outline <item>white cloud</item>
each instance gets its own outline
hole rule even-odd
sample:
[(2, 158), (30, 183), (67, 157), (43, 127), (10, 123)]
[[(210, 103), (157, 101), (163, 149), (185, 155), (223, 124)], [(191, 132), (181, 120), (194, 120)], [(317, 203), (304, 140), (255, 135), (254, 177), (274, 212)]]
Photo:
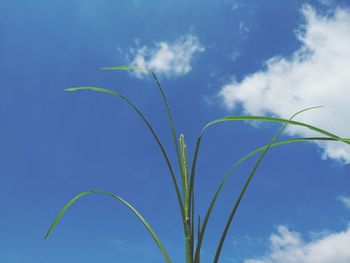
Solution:
[[(234, 110), (237, 105), (241, 105), (246, 114), (270, 114), (286, 118), (298, 110), (312, 106), (323, 105), (324, 109), (311, 111), (299, 116), (298, 120), (307, 122), (334, 133), (340, 136), (350, 137), (350, 109), (349, 105), (350, 91), (350, 10), (338, 8), (330, 15), (325, 16), (318, 14), (316, 10), (308, 5), (303, 5), (302, 12), (306, 22), (296, 31), (296, 36), (301, 43), (301, 47), (293, 53), (290, 58), (275, 56), (267, 61), (264, 69), (249, 75), (239, 82), (233, 80), (222, 88), (219, 94), (228, 109)], [(336, 142), (317, 143), (323, 150), (323, 158), (331, 158), (350, 163), (350, 147)], [(289, 129), (289, 134), (311, 136), (310, 132), (300, 128)]]
[(341, 201), (346, 208), (350, 209), (350, 196), (339, 196), (337, 199)]
[(306, 242), (299, 233), (291, 231), (286, 226), (279, 226), (276, 234), (271, 235), (270, 240), (270, 250), (268, 254), (258, 259), (248, 259), (243, 262), (248, 263), (346, 263), (350, 262), (350, 227), (345, 231), (323, 235), (318, 239), (311, 240), (310, 242)]
[[(131, 48), (131, 52), (134, 57), (131, 63), (134, 66), (142, 67), (153, 71), (159, 75), (163, 75), (167, 77), (173, 77), (187, 74), (192, 69), (191, 62), (195, 53), (204, 51), (204, 48), (197, 37), (190, 34), (182, 37), (173, 43), (163, 41), (155, 44), (155, 47), (151, 48), (144, 46), (135, 50)], [(137, 77), (142, 77), (142, 73), (138, 73)]]

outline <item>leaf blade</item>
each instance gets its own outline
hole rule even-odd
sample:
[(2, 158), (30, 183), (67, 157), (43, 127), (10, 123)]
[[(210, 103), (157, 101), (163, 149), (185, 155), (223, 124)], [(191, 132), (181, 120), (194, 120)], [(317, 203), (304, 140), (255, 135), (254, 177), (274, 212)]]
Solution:
[(185, 214), (183, 203), (181, 197), (180, 191), (178, 185), (173, 168), (172, 167), (170, 160), (167, 153), (166, 153), (165, 149), (153, 127), (152, 126), (140, 109), (138, 109), (134, 103), (125, 96), (124, 95), (113, 90), (108, 89), (94, 86), (80, 86), (82, 87), (78, 87), (68, 88), (64, 90), (71, 92), (82, 90), (91, 90), (100, 92), (110, 94), (119, 98), (125, 101), (141, 118), (144, 122), (156, 141), (167, 164), (172, 180), (175, 190), (178, 201), (178, 203), (180, 207), (182, 218), (184, 218), (184, 212)]
[[(197, 155), (199, 151), (201, 140), (205, 130), (210, 126), (217, 123), (225, 121), (265, 121), (270, 122), (285, 123), (289, 121), (287, 119), (277, 118), (262, 116), (230, 116), (221, 118), (208, 123), (202, 130), (197, 139), (195, 150), (195, 154), (192, 161), (191, 178), (191, 185), (190, 189), (193, 189), (192, 183), (194, 183), (196, 162), (197, 160)], [(201, 232), (198, 237), (199, 238), (196, 246), (194, 262), (198, 263), (198, 260), (201, 247), (202, 241), (209, 218), (212, 210), (215, 204), (217, 198), (222, 188), (227, 180), (231, 175), (236, 166), (242, 162), (246, 159), (259, 152), (265, 149), (268, 145), (256, 149), (243, 157), (233, 165), (233, 166), (227, 173), (218, 187), (213, 197), (209, 207), (206, 213), (205, 218), (202, 224)], [(275, 147), (281, 145), (289, 143), (307, 141), (320, 140), (335, 141), (339, 141), (350, 145), (350, 138), (341, 138), (329, 132), (323, 130), (317, 127), (304, 123), (291, 120), (289, 125), (293, 125), (302, 126), (315, 131), (322, 134), (329, 136), (330, 138), (319, 137), (303, 138), (291, 139), (274, 143), (270, 147)]]
[[(202, 130), (201, 134), (209, 127), (213, 125), (221, 122), (230, 121), (263, 121), (268, 122), (285, 123), (289, 121), (286, 119), (273, 117), (261, 116), (228, 116), (226, 117), (217, 119), (206, 124)], [(332, 138), (336, 138), (340, 141), (342, 141), (342, 138), (330, 132), (324, 130), (315, 126), (307, 124), (307, 123), (296, 121), (290, 120), (289, 125), (301, 126), (322, 134)], [(344, 140), (345, 143), (350, 144), (349, 142), (345, 141)], [(317, 106), (317, 108), (318, 108), (322, 106)]]
[(317, 107), (312, 107), (304, 109), (301, 110), (292, 115), (284, 124), (272, 139), (265, 149), (263, 151), (256, 162), (247, 179), (238, 197), (235, 202), (232, 210), (226, 224), (216, 251), (215, 257), (213, 262), (216, 263), (218, 262), (220, 254), (230, 226), (239, 206), (243, 197), (244, 196), (249, 185), (251, 181), (262, 161), (271, 147), (272, 143), (273, 144), (286, 128), (293, 118), (299, 114), (303, 113), (303, 112), (315, 109), (320, 108), (320, 106), (315, 106)]
[(150, 225), (146, 220), (132, 205), (122, 198), (110, 192), (102, 190), (91, 190), (80, 193), (76, 196), (67, 203), (61, 210), (56, 217), (53, 222), (50, 226), (45, 236), (46, 240), (51, 234), (62, 217), (73, 204), (79, 199), (84, 196), (91, 194), (101, 194), (110, 196), (118, 200), (128, 207), (137, 217), (143, 224), (146, 228), (156, 243), (158, 247), (163, 255), (167, 263), (171, 263), (170, 257), (168, 255), (164, 247), (155, 232)]

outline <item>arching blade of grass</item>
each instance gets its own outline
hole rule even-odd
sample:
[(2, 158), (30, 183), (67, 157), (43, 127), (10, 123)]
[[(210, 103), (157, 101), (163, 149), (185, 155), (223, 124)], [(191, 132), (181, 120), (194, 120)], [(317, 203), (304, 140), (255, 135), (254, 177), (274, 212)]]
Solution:
[(129, 208), (137, 217), (144, 225), (156, 243), (164, 257), (164, 258), (167, 263), (171, 263), (171, 261), (164, 247), (155, 232), (150, 225), (145, 219), (132, 205), (122, 198), (110, 192), (101, 190), (89, 190), (91, 191), (86, 191), (81, 193), (76, 196), (65, 205), (58, 214), (52, 223), (50, 227), (45, 236), (46, 240), (51, 234), (55, 228), (57, 224), (61, 218), (72, 205), (79, 199), (84, 196), (91, 194), (101, 194), (110, 196), (116, 199), (121, 202)]
[(60, 219), (65, 213), (72, 204), (80, 198), (88, 194), (90, 194), (90, 192), (82, 192), (76, 196), (65, 205), (58, 214), (50, 226), (44, 238), (45, 239), (46, 239), (50, 236), (57, 224)]
[[(193, 190), (195, 182), (196, 165), (202, 137), (206, 129), (211, 126), (222, 122), (231, 121), (261, 121), (270, 122), (285, 123), (289, 122), (289, 125), (292, 125), (304, 127), (319, 133), (330, 137), (335, 141), (340, 141), (345, 143), (350, 144), (349, 140), (341, 138), (334, 134), (326, 131), (317, 127), (301, 122), (280, 118), (261, 116), (226, 116), (228, 117), (221, 118), (208, 123), (209, 124), (205, 125), (198, 137), (197, 137), (194, 154), (192, 161), (191, 173), (190, 180), (190, 194), (192, 195)], [(198, 260), (198, 254), (200, 250), (201, 244), (201, 239), (197, 244), (195, 260), (196, 263), (196, 257)], [(202, 229), (206, 227), (206, 220), (204, 220)]]
[[(183, 172), (182, 161), (180, 153), (179, 145), (177, 141), (177, 136), (174, 123), (169, 105), (163, 88), (154, 72), (151, 72), (151, 73), (153, 77), (156, 82), (158, 88), (161, 94), (164, 104), (166, 108), (168, 119), (169, 121), (174, 144), (177, 156), (179, 169), (182, 177), (184, 176)], [(184, 198), (185, 200), (185, 195)]]
[[(228, 121), (260, 121), (271, 122), (284, 123), (288, 122), (289, 125), (292, 125), (305, 127), (316, 132), (323, 134), (329, 137), (337, 139), (340, 141), (343, 139), (331, 133), (317, 127), (301, 122), (280, 118), (261, 116), (226, 116), (228, 117), (221, 118), (213, 121), (207, 124), (202, 130), (201, 134), (210, 126), (217, 123)], [(345, 142), (349, 144), (350, 144), (349, 142)]]
[(89, 90), (91, 90), (110, 94), (125, 101), (134, 111), (136, 111), (141, 118), (144, 122), (152, 134), (158, 145), (166, 162), (172, 178), (173, 183), (176, 193), (181, 212), (182, 217), (183, 219), (185, 213), (183, 204), (180, 192), (176, 178), (170, 161), (166, 152), (159, 138), (151, 125), (144, 115), (128, 98), (121, 94), (112, 90), (107, 89), (93, 86), (88, 86), (84, 87), (67, 88), (66, 91)]
[(192, 189), (194, 184), (196, 164), (199, 150), (202, 137), (206, 129), (211, 126), (218, 123), (229, 121), (262, 121), (266, 122), (289, 123), (289, 125), (301, 126), (309, 129), (332, 138), (337, 141), (341, 141), (345, 143), (350, 144), (350, 142), (341, 138), (334, 134), (326, 131), (317, 127), (301, 122), (280, 118), (261, 116), (226, 116), (228, 117), (221, 118), (213, 121), (206, 124), (197, 138), (196, 142), (194, 155), (192, 161), (191, 175), (190, 182), (191, 182), (190, 189)]
[[(102, 70), (115, 70), (119, 71), (122, 70), (141, 71), (145, 71), (149, 73), (154, 79), (161, 95), (164, 104), (167, 112), (167, 116), (169, 121), (170, 126), (174, 145), (176, 151), (179, 169), (182, 176), (183, 178), (183, 171), (180, 153), (179, 146), (177, 141), (177, 137), (178, 137), (176, 132), (174, 123), (169, 105), (163, 88), (159, 80), (154, 72), (141, 67), (137, 67), (133, 66), (124, 65), (122, 66), (113, 66), (103, 67)], [(185, 220), (184, 217), (183, 220)]]
[[(160, 93), (167, 112), (167, 116), (169, 121), (172, 137), (176, 152), (180, 174), (182, 179), (185, 177), (184, 172), (183, 163), (181, 157), (179, 146), (177, 139), (177, 135), (174, 123), (169, 105), (163, 88), (160, 82), (155, 73), (144, 68), (131, 66), (112, 66), (108, 67), (101, 68), (104, 70), (134, 70), (138, 71), (142, 70), (147, 72), (152, 75), (156, 83)], [(187, 198), (184, 193), (183, 199), (185, 204), (184, 205), (186, 211), (184, 211), (182, 219), (183, 219), (183, 223), (185, 234), (187, 237), (188, 233), (189, 225), (193, 219), (190, 212), (191, 210), (190, 197), (189, 193)], [(187, 262), (190, 256), (190, 251), (186, 252)], [(188, 221), (186, 215), (189, 215)], [(188, 242), (185, 236), (185, 238), (185, 242)], [(189, 249), (187, 245), (186, 247), (187, 250)], [(185, 192), (185, 189), (182, 190)]]
[[(204, 126), (204, 127), (198, 136), (196, 141), (195, 150), (192, 162), (191, 177), (190, 181), (194, 184), (195, 171), (198, 154), (202, 137), (207, 128), (215, 124), (222, 123), (220, 122), (235, 121), (259, 121), (270, 122), (285, 123), (289, 121), (287, 119), (271, 117), (261, 116), (226, 116), (228, 117), (221, 118), (210, 122)], [(331, 133), (314, 126), (301, 122), (294, 121), (290, 121), (289, 124), (292, 125), (301, 126), (325, 135), (335, 139), (342, 140), (341, 138)], [(349, 142), (346, 143), (350, 144)]]
[[(200, 146), (201, 139), (204, 132), (208, 127), (214, 124), (224, 121), (241, 121), (245, 120), (250, 121), (261, 121), (274, 122), (285, 123), (289, 121), (286, 119), (276, 118), (261, 116), (230, 116), (228, 117), (222, 118), (211, 122), (206, 125), (198, 137), (196, 143), (195, 152), (192, 163), (191, 178), (191, 183), (195, 184), (194, 183), (195, 171), (197, 156)], [(210, 215), (215, 203), (218, 196), (223, 186), (237, 165), (256, 153), (261, 151), (267, 148), (267, 145), (251, 152), (239, 160), (230, 170), (225, 176), (215, 193), (210, 205), (208, 209), (204, 220), (202, 225), (201, 234), (199, 235), (199, 239), (196, 246), (194, 262), (198, 262), (199, 255), (202, 242), (205, 231)], [(331, 138), (318, 137), (293, 139), (277, 142), (272, 144), (271, 147), (273, 147), (289, 143), (305, 141), (314, 141), (319, 140), (336, 141), (340, 141), (345, 143), (350, 144), (350, 140), (348, 139), (341, 138), (329, 132), (323, 130), (314, 126), (303, 123), (290, 120), (289, 124), (301, 126), (306, 127), (310, 129), (331, 137)]]
[[(238, 160), (226, 174), (222, 180), (215, 193), (207, 210), (203, 224), (198, 234), (198, 247), (196, 248), (195, 255), (199, 255), (202, 241), (205, 233), (206, 227), (210, 217), (212, 210), (221, 191), (223, 187), (227, 181), (231, 176), (236, 167), (240, 164), (247, 159), (260, 152), (266, 149), (269, 146), (267, 145), (256, 149), (250, 152)], [(271, 148), (288, 144), (300, 142), (319, 141), (337, 141), (333, 138), (321, 137), (308, 137), (306, 138), (298, 138), (285, 140), (274, 143), (270, 146)], [(343, 138), (344, 141), (350, 142), (350, 139)], [(198, 260), (193, 262), (199, 262)]]
[(320, 106), (315, 107), (307, 108), (297, 112), (297, 113), (293, 114), (291, 118), (287, 120), (283, 126), (272, 139), (265, 149), (264, 149), (259, 158), (256, 162), (245, 183), (234, 205), (227, 222), (225, 226), (224, 230), (220, 239), (220, 241), (216, 251), (215, 257), (213, 262), (216, 263), (218, 262), (220, 254), (230, 226), (235, 214), (248, 187), (252, 179), (261, 163), (263, 159), (266, 155), (271, 146), (277, 139), (285, 129), (295, 116), (309, 110), (320, 108)]

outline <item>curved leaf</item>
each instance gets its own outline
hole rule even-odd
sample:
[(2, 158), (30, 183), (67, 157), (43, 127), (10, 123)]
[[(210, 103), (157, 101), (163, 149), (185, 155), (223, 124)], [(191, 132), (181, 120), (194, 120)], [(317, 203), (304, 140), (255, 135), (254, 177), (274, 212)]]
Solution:
[(233, 219), (235, 215), (243, 197), (252, 179), (261, 163), (263, 159), (266, 155), (271, 146), (277, 139), (285, 129), (292, 120), (294, 117), (303, 112), (321, 107), (319, 106), (315, 106), (317, 107), (312, 107), (301, 110), (292, 115), (284, 124), (280, 130), (275, 135), (267, 146), (263, 151), (256, 162), (247, 179), (238, 197), (235, 202), (229, 217), (226, 224), (218, 245), (213, 263), (217, 263), (219, 259), (220, 254), (229, 229)]
[[(289, 143), (305, 141), (319, 140), (336, 141), (340, 141), (345, 143), (350, 144), (350, 140), (348, 139), (341, 138), (331, 133), (314, 126), (301, 122), (279, 118), (260, 116), (230, 116), (222, 118), (213, 121), (207, 124), (202, 130), (198, 137), (196, 142), (195, 153), (192, 161), (191, 178), (190, 183), (191, 181), (190, 189), (192, 190), (194, 182), (197, 157), (199, 150), (202, 137), (205, 130), (210, 126), (214, 124), (226, 121), (264, 121), (269, 122), (288, 123), (292, 125), (302, 126), (322, 134), (323, 134), (328, 136), (332, 138), (317, 137), (309, 138), (304, 138), (292, 139), (279, 142), (275, 142), (269, 147), (273, 147)], [(210, 205), (208, 209), (204, 220), (202, 225), (201, 232), (199, 235), (199, 239), (197, 243), (195, 254), (195, 261), (193, 262), (198, 262), (199, 255), (202, 242), (203, 236), (205, 232), (206, 226), (215, 203), (218, 196), (223, 186), (237, 165), (244, 161), (246, 159), (258, 152), (265, 150), (269, 146), (267, 145), (251, 152), (246, 155), (237, 162), (234, 165), (225, 176), (215, 193)]]
[[(183, 172), (182, 164), (179, 147), (177, 140), (177, 136), (174, 123), (172, 117), (171, 111), (168, 102), (163, 88), (159, 80), (154, 72), (146, 69), (146, 68), (131, 66), (126, 65), (122, 66), (114, 66), (104, 67), (101, 69), (106, 70), (128, 70), (141, 71), (145, 71), (152, 75), (156, 83), (161, 95), (164, 104), (167, 112), (167, 116), (169, 121), (172, 137), (176, 152), (178, 163), (180, 173), (182, 178), (184, 177)], [(187, 205), (188, 209), (182, 213), (182, 219), (185, 233), (187, 231), (186, 228), (187, 228), (186, 223), (186, 217), (185, 213), (189, 214), (190, 209), (190, 205)], [(184, 198), (184, 203), (185, 201), (185, 196)]]
[[(205, 234), (206, 227), (210, 217), (212, 210), (221, 191), (223, 187), (229, 178), (232, 176), (233, 172), (237, 166), (247, 159), (260, 152), (264, 150), (268, 147), (268, 145), (264, 145), (266, 146), (260, 147), (250, 152), (238, 160), (226, 174), (219, 185), (215, 193), (207, 210), (200, 232), (198, 233), (198, 237), (199, 249), (200, 249), (204, 234)], [(320, 137), (309, 137), (305, 138), (302, 138), (290, 139), (277, 142), (273, 143), (270, 147), (273, 148), (279, 146), (281, 146), (287, 144), (300, 142), (317, 141), (336, 141), (336, 140), (332, 138)], [(196, 249), (196, 254), (200, 252), (200, 251)], [(348, 141), (350, 143), (350, 139), (343, 139)], [(193, 262), (197, 262), (199, 261), (195, 261)]]
[[(307, 123), (290, 120), (290, 121), (286, 119), (273, 117), (259, 116), (226, 116), (228, 117), (221, 118), (213, 121), (207, 124), (202, 130), (201, 134), (210, 126), (217, 123), (229, 121), (260, 121), (271, 122), (284, 123), (288, 122), (289, 124), (287, 125), (292, 125), (305, 127), (316, 132), (323, 134), (332, 138), (337, 139), (342, 142), (342, 138), (339, 137), (332, 133), (326, 131), (315, 126), (307, 124)], [(350, 144), (349, 142), (345, 141), (343, 142)], [(320, 106), (316, 107), (319, 108)]]
[(99, 87), (91, 86), (87, 86), (83, 87), (77, 87), (64, 89), (67, 91), (87, 90), (91, 90), (105, 93), (110, 94), (117, 97), (122, 99), (123, 100), (134, 110), (135, 110), (142, 119), (152, 134), (158, 145), (159, 146), (164, 158), (166, 162), (172, 178), (173, 184), (175, 188), (176, 193), (182, 216), (183, 219), (184, 217), (184, 213), (185, 213), (183, 204), (177, 181), (170, 161), (166, 152), (159, 138), (151, 125), (142, 112), (126, 97), (120, 93), (107, 89)]
[(101, 190), (89, 190), (91, 191), (86, 191), (81, 193), (76, 196), (65, 205), (58, 214), (52, 223), (50, 227), (45, 236), (46, 240), (51, 234), (55, 228), (57, 224), (61, 218), (72, 205), (79, 199), (84, 196), (91, 194), (101, 194), (108, 195), (116, 199), (121, 202), (129, 208), (138, 218), (143, 224), (151, 235), (154, 240), (161, 251), (162, 255), (163, 253), (164, 258), (167, 263), (171, 263), (171, 261), (165, 249), (160, 240), (153, 229), (152, 229), (150, 225), (145, 219), (132, 205), (122, 198), (110, 192)]
[[(132, 66), (125, 65), (123, 66), (114, 66), (104, 67), (101, 69), (106, 70), (128, 70), (141, 71), (145, 71), (149, 73), (154, 79), (160, 92), (161, 96), (167, 112), (167, 115), (170, 125), (173, 141), (175, 148), (177, 156), (178, 164), (181, 175), (181, 178), (183, 178), (183, 171), (180, 153), (179, 146), (177, 140), (177, 136), (170, 108), (163, 88), (159, 80), (156, 75), (153, 71), (150, 71), (145, 68)], [(185, 221), (185, 218), (183, 218), (183, 221)]]

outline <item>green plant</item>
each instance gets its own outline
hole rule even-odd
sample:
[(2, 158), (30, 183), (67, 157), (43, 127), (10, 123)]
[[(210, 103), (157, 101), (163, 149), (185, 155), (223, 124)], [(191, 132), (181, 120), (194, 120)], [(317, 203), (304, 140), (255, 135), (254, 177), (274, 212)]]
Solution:
[[(230, 214), (220, 239), (213, 262), (217, 263), (229, 228), (247, 188), (258, 168), (261, 162), (270, 148), (279, 146), (291, 143), (322, 140), (326, 141), (337, 141), (350, 144), (350, 139), (341, 138), (331, 133), (306, 123), (294, 121), (293, 118), (302, 112), (318, 108), (321, 106), (304, 109), (294, 114), (290, 119), (286, 119), (262, 116), (230, 116), (215, 120), (207, 124), (202, 130), (196, 140), (195, 149), (190, 167), (185, 140), (182, 134), (178, 137), (175, 128), (170, 109), (163, 89), (157, 77), (153, 72), (149, 72), (154, 79), (159, 90), (166, 109), (177, 158), (177, 163), (179, 170), (179, 176), (176, 175), (171, 162), (158, 136), (150, 123), (139, 109), (128, 98), (121, 94), (112, 90), (93, 86), (69, 88), (66, 91), (90, 90), (107, 93), (117, 97), (121, 99), (129, 105), (141, 118), (155, 139), (161, 151), (170, 173), (180, 209), (185, 241), (186, 263), (199, 263), (201, 247), (207, 225), (211, 215), (212, 210), (223, 187), (236, 167), (246, 159), (258, 153), (261, 153), (258, 159), (252, 169), (237, 199), (234, 203)], [(196, 165), (202, 137), (206, 129), (215, 124), (228, 121), (254, 121), (275, 122), (284, 124), (267, 145), (257, 149), (249, 153), (236, 162), (224, 177), (217, 189), (212, 199), (202, 223), (198, 214), (197, 221), (195, 217), (195, 206), (194, 195), (196, 171)], [(171, 262), (170, 258), (160, 240), (150, 225), (136, 209), (124, 199), (108, 191), (96, 190), (91, 190), (79, 194), (66, 204), (55, 218), (46, 234), (45, 239), (48, 238), (61, 218), (70, 206), (83, 196), (91, 194), (102, 194), (110, 196), (121, 202), (125, 205), (135, 214), (148, 230), (163, 255), (164, 259), (167, 263)], [(300, 126), (321, 134), (326, 137), (314, 137), (290, 139), (281, 141), (276, 141), (288, 125)], [(124, 66), (116, 66), (103, 68), (105, 70), (144, 70), (143, 68)], [(181, 179), (182, 193), (180, 190), (178, 179)]]

